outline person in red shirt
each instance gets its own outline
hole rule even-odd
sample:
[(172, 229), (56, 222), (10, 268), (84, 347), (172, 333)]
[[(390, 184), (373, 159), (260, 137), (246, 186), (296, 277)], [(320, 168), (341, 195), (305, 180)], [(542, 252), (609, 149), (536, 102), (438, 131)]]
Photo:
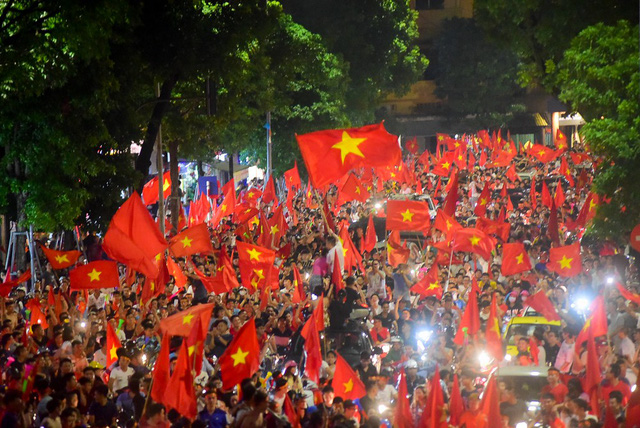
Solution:
[(370, 331), (371, 336), (375, 346), (379, 346), (383, 343), (388, 343), (390, 340), (390, 333), (388, 329), (382, 326), (382, 318), (376, 317), (373, 322), (374, 322), (374, 327)]
[(549, 383), (543, 388), (542, 393), (544, 394), (549, 393), (553, 395), (555, 399), (556, 404), (560, 404), (563, 403), (568, 392), (568, 388), (560, 380), (560, 373), (558, 369), (554, 367), (548, 368), (547, 382)]
[(631, 391), (630, 387), (627, 383), (620, 381), (621, 369), (620, 364), (614, 363), (609, 366), (605, 374), (605, 379), (602, 384), (601, 393), (602, 394), (600, 398), (608, 402), (609, 398), (609, 394), (613, 391), (621, 391), (623, 398), (623, 405), (626, 405), (631, 395)]
[(468, 409), (461, 414), (459, 422), (459, 426), (463, 426), (469, 428), (485, 428), (487, 425), (486, 416), (480, 411), (480, 401), (479, 397), (477, 393), (472, 393), (468, 398)]

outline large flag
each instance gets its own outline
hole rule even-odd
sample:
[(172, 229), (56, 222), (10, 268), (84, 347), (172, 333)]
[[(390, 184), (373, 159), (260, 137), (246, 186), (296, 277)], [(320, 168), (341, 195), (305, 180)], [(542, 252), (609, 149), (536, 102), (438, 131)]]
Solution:
[(184, 337), (188, 337), (195, 326), (198, 317), (200, 320), (200, 324), (205, 334), (207, 332), (212, 313), (216, 303), (208, 303), (194, 306), (190, 308), (168, 317), (160, 321), (160, 332), (164, 335), (175, 335)]
[(91, 289), (114, 288), (119, 286), (119, 276), (117, 263), (112, 261), (106, 261), (102, 260), (92, 262), (86, 265), (77, 267), (71, 271), (69, 275), (70, 283), (70, 288), (75, 290), (84, 289)]
[(319, 382), (320, 374), (320, 370), (323, 360), (322, 360), (320, 339), (318, 331), (316, 318), (317, 314), (314, 312), (304, 325), (300, 335), (305, 339), (304, 349), (307, 355), (305, 370), (306, 375), (313, 381), (317, 383)]
[(453, 235), (452, 247), (454, 251), (460, 251), (471, 252), (477, 254), (486, 260), (490, 260), (491, 256), (491, 253), (495, 247), (494, 240), (484, 232), (476, 228), (461, 228), (463, 229), (456, 230)]
[(566, 135), (559, 129), (557, 129), (557, 131), (555, 141), (555, 145), (558, 150), (559, 151), (563, 151), (567, 149), (568, 148), (568, 144)]
[(561, 321), (561, 318), (557, 312), (553, 304), (545, 294), (544, 290), (540, 290), (527, 298), (526, 305), (529, 306), (545, 318), (550, 321)]
[(301, 187), (301, 181), (297, 165), (297, 161), (294, 161), (294, 167), (291, 169), (284, 172), (285, 184), (288, 189), (293, 190), (293, 188), (300, 189)]
[(399, 428), (414, 428), (413, 417), (411, 411), (411, 406), (408, 397), (408, 388), (404, 369), (402, 369), (400, 373), (400, 380), (398, 388), (398, 395), (396, 407), (394, 411), (393, 426)]
[(575, 243), (567, 246), (551, 248), (549, 252), (549, 261), (546, 266), (548, 270), (556, 273), (561, 276), (568, 277), (576, 276), (582, 272), (582, 268), (580, 250), (580, 242)]
[(449, 425), (454, 426), (454, 427), (459, 425), (460, 417), (464, 411), (464, 405), (463, 400), (461, 394), (458, 376), (457, 374), (454, 374), (452, 387), (450, 396), (449, 407)]
[(443, 289), (439, 282), (438, 266), (435, 264), (431, 266), (431, 267), (426, 275), (425, 275), (417, 282), (411, 287), (410, 291), (417, 293), (422, 297), (432, 296), (436, 296), (439, 301), (442, 297), (443, 293)]
[(387, 252), (388, 260), (389, 264), (395, 267), (402, 263), (406, 263), (408, 261), (410, 254), (410, 250), (400, 243), (400, 236), (398, 231), (394, 229), (390, 234), (387, 240)]
[(450, 239), (455, 231), (462, 228), (462, 227), (453, 217), (446, 214), (441, 210), (438, 210), (436, 216), (434, 223), (434, 227), (442, 232)]
[(446, 414), (444, 408), (444, 395), (442, 389), (440, 378), (440, 370), (438, 364), (436, 364), (434, 374), (429, 384), (430, 386), (426, 404), (418, 426), (433, 428), (445, 428), (448, 426), (446, 420)]
[(80, 251), (73, 250), (71, 251), (63, 251), (53, 250), (41, 245), (40, 247), (44, 253), (52, 268), (56, 270), (60, 269), (64, 269), (69, 267), (75, 264), (78, 259), (82, 254)]
[(199, 253), (212, 253), (213, 249), (211, 240), (207, 226), (204, 222), (180, 232), (170, 240), (170, 252), (176, 257), (183, 257)]
[(493, 356), (493, 358), (500, 362), (504, 357), (504, 353), (500, 331), (497, 307), (496, 295), (493, 293), (492, 298), (489, 317), (487, 321), (485, 332), (485, 337), (488, 353)]
[(110, 323), (107, 323), (107, 332), (106, 336), (107, 348), (107, 367), (110, 367), (114, 362), (118, 361), (117, 350), (122, 347), (121, 343), (113, 327)]
[(515, 243), (505, 243), (503, 246), (501, 271), (504, 276), (513, 275), (531, 270), (532, 268), (529, 257), (525, 249), (524, 244), (517, 242)]
[(167, 243), (151, 216), (143, 204), (138, 193), (134, 192), (126, 202), (121, 206), (113, 217), (104, 238), (103, 249), (109, 257), (126, 265), (150, 278), (158, 278), (159, 271), (154, 261), (156, 256), (167, 248)]
[(298, 144), (314, 188), (319, 188), (336, 181), (352, 169), (363, 167), (383, 167), (396, 165), (400, 163), (402, 155), (397, 136), (392, 135), (387, 132), (382, 123), (357, 128), (319, 131), (297, 136)]
[(599, 295), (592, 303), (590, 307), (591, 313), (577, 337), (575, 343), (575, 351), (579, 352), (583, 343), (587, 340), (590, 334), (593, 334), (593, 337), (597, 337), (607, 335), (608, 330), (607, 320), (603, 296)]
[(160, 350), (153, 369), (153, 379), (151, 393), (151, 398), (158, 403), (164, 403), (164, 398), (170, 378), (170, 343), (171, 335), (165, 334), (162, 339)]
[(239, 264), (240, 273), (243, 285), (253, 293), (257, 290), (260, 290), (268, 284), (270, 284), (271, 272), (273, 266), (275, 262), (275, 252), (266, 248), (242, 242), (236, 242), (239, 259)]
[(332, 382), (332, 386), (334, 390), (335, 396), (343, 398), (345, 400), (349, 399), (354, 400), (363, 397), (366, 393), (364, 384), (362, 382), (354, 371), (339, 353), (335, 353), (337, 357), (336, 361), (334, 375)]
[(386, 226), (387, 230), (397, 230), (422, 231), (426, 234), (430, 227), (430, 220), (429, 207), (427, 203), (422, 201), (409, 201), (387, 200), (387, 215)]
[(354, 200), (364, 203), (369, 199), (370, 195), (366, 188), (354, 174), (349, 174), (349, 175), (342, 186), (339, 193), (339, 200), (338, 205)]
[(252, 318), (243, 325), (233, 339), (229, 344), (219, 360), (219, 364), (224, 388), (229, 389), (236, 385), (240, 384), (245, 378), (250, 378), (259, 368), (260, 349), (257, 337), (255, 325), (255, 320)]
[(498, 427), (503, 426), (503, 419), (500, 410), (500, 395), (497, 383), (497, 376), (491, 376), (485, 388), (482, 399), (481, 406), (481, 411), (486, 417), (486, 427)]
[(552, 149), (542, 145), (536, 144), (531, 147), (528, 153), (538, 160), (543, 163), (548, 163), (555, 159), (560, 153)]
[(192, 359), (189, 354), (187, 341), (185, 339), (182, 343), (173, 373), (168, 383), (164, 396), (163, 403), (172, 408), (182, 415), (190, 419), (194, 419), (197, 415), (197, 398), (195, 393), (193, 376), (192, 372), (194, 368)]
[[(151, 205), (157, 203), (159, 199), (159, 190), (158, 175), (146, 183), (143, 188), (142, 195), (145, 205)], [(171, 180), (170, 171), (168, 171), (163, 174), (163, 199), (165, 199), (171, 195)]]

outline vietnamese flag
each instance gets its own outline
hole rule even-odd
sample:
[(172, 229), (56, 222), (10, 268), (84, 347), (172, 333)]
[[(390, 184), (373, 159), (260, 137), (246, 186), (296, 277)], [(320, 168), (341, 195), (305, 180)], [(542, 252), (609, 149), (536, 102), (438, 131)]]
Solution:
[(293, 188), (300, 189), (301, 187), (301, 181), (297, 165), (297, 161), (294, 161), (294, 167), (284, 172), (285, 186), (286, 184), (287, 189), (293, 190)]
[(531, 270), (532, 268), (529, 257), (525, 249), (524, 244), (518, 242), (516, 243), (506, 243), (503, 245), (501, 274), (505, 276), (513, 275)]
[(213, 249), (208, 227), (204, 222), (183, 231), (176, 235), (171, 239), (169, 248), (174, 257), (184, 257), (200, 253), (212, 253)]
[(555, 192), (554, 200), (556, 208), (557, 207), (562, 207), (566, 199), (565, 196), (560, 180), (558, 180)]
[(164, 396), (163, 403), (189, 419), (194, 419), (197, 415), (197, 399), (194, 387), (193, 368), (194, 370), (193, 360), (189, 354), (188, 345), (185, 339), (181, 346), (173, 373), (168, 383)]
[(557, 129), (557, 131), (555, 141), (555, 146), (558, 150), (559, 151), (563, 151), (567, 149), (568, 147), (568, 141), (566, 135), (559, 129)]
[(67, 268), (75, 264), (78, 259), (82, 254), (80, 251), (73, 250), (71, 251), (61, 251), (50, 249), (44, 246), (45, 245), (40, 245), (40, 247), (44, 253), (52, 268), (56, 270), (63, 269)]
[(169, 274), (174, 278), (175, 284), (178, 289), (183, 289), (186, 287), (188, 280), (186, 276), (179, 265), (170, 257), (166, 261), (167, 269)]
[(549, 208), (551, 207), (551, 197), (546, 181), (543, 180), (542, 183), (541, 197), (541, 201), (543, 205)]
[(104, 238), (103, 249), (110, 258), (125, 264), (137, 271), (150, 278), (158, 278), (159, 271), (154, 261), (156, 256), (167, 248), (167, 243), (151, 216), (142, 202), (138, 193), (134, 192), (129, 198), (118, 210), (111, 220)]
[(532, 176), (531, 180), (530, 197), (530, 201), (532, 209), (535, 210), (537, 206), (537, 200), (535, 186), (535, 176)]
[(640, 305), (640, 295), (633, 293), (625, 288), (621, 283), (617, 282), (616, 286), (622, 297), (626, 299), (636, 303), (636, 304)]
[(243, 200), (250, 205), (255, 207), (258, 203), (258, 198), (259, 200), (262, 196), (262, 192), (260, 189), (256, 188), (249, 188), (243, 195)]
[(500, 362), (504, 359), (504, 350), (502, 344), (497, 307), (496, 294), (493, 292), (489, 317), (486, 324), (485, 337), (488, 353), (493, 356), (493, 358)]
[(451, 167), (453, 166), (455, 154), (452, 152), (447, 152), (445, 155), (439, 158), (433, 167), (431, 172), (436, 175), (443, 177), (449, 176), (451, 172)]
[(197, 317), (194, 328), (191, 331), (189, 336), (185, 339), (188, 347), (188, 353), (191, 361), (193, 361), (195, 373), (200, 373), (202, 369), (204, 354), (204, 345), (207, 335), (207, 326), (203, 327), (201, 324), (201, 319)]
[(430, 388), (427, 398), (427, 402), (419, 422), (419, 426), (433, 428), (444, 428), (448, 427), (446, 420), (446, 416), (444, 408), (444, 397), (441, 384), (440, 375), (440, 370), (438, 364), (436, 364), (433, 376), (429, 383)]
[(497, 376), (491, 376), (485, 388), (480, 406), (481, 407), (481, 411), (486, 417), (484, 426), (489, 427), (499, 427), (503, 426), (503, 418), (500, 412), (500, 395), (497, 384)]
[(566, 179), (570, 186), (575, 186), (575, 182), (574, 181), (566, 159), (567, 158), (563, 157), (562, 156), (561, 163), (559, 170), (559, 173), (564, 176), (565, 180)]
[[(4, 297), (8, 297), (12, 290), (18, 286), (19, 284), (28, 280), (31, 278), (31, 272), (29, 268), (19, 277), (13, 281), (9, 278), (11, 277), (10, 272), (6, 272), (5, 280), (0, 286), (0, 296)], [(53, 293), (50, 293), (49, 296), (53, 296)], [(55, 313), (59, 314), (58, 312)]]
[(556, 310), (553, 304), (546, 295), (544, 291), (541, 290), (528, 297), (525, 304), (533, 309), (545, 318), (550, 321), (562, 321)]
[(411, 154), (416, 155), (417, 155), (418, 151), (418, 149), (417, 136), (412, 139), (407, 141), (405, 147)]
[[(394, 411), (393, 426), (397, 428), (414, 428), (413, 418), (410, 403), (408, 397), (408, 390), (405, 372), (403, 368), (400, 373), (400, 380), (398, 388), (398, 393), (397, 404)], [(454, 387), (455, 389), (456, 379), (454, 379)]]
[(462, 346), (464, 343), (466, 338), (470, 336), (475, 337), (480, 327), (479, 311), (477, 301), (477, 295), (478, 291), (476, 279), (474, 275), (473, 280), (472, 288), (469, 294), (468, 302), (462, 317), (455, 336), (453, 340), (457, 345)]
[(494, 240), (484, 232), (476, 228), (462, 228), (457, 230), (453, 233), (452, 248), (455, 251), (460, 251), (469, 252), (477, 254), (486, 260), (490, 260), (491, 256), (491, 253), (495, 247)]
[(293, 263), (292, 265), (293, 281), (293, 288), (294, 288), (292, 296), (292, 303), (301, 303), (306, 299), (306, 295), (304, 291), (304, 286), (301, 274), (298, 268), (297, 264)]
[(454, 232), (462, 227), (454, 218), (446, 214), (442, 210), (438, 210), (436, 216), (434, 223), (434, 227), (444, 233), (447, 237), (451, 237)]
[(390, 234), (387, 240), (387, 252), (388, 260), (389, 264), (395, 267), (402, 263), (406, 263), (410, 255), (410, 250), (401, 244), (399, 232), (395, 230), (390, 233)]
[(224, 388), (229, 389), (241, 383), (243, 379), (250, 378), (259, 368), (260, 349), (257, 337), (254, 317), (243, 325), (228, 346), (218, 361), (220, 368)]
[(120, 285), (117, 263), (113, 261), (102, 261), (95, 261), (85, 265), (79, 266), (72, 270), (69, 275), (70, 283), (71, 290), (114, 288)]
[(591, 315), (587, 319), (583, 327), (576, 338), (575, 345), (575, 352), (579, 352), (583, 343), (588, 340), (589, 335), (593, 334), (593, 337), (598, 337), (607, 335), (608, 331), (608, 327), (603, 296), (599, 295), (595, 299), (590, 306)]
[[(159, 198), (159, 190), (158, 175), (146, 183), (143, 188), (142, 195), (145, 205), (152, 205), (158, 202)], [(170, 171), (168, 171), (163, 174), (163, 199), (165, 199), (171, 195), (171, 180)]]
[(384, 167), (397, 165), (401, 162), (402, 155), (397, 136), (388, 133), (385, 129), (383, 123), (358, 128), (329, 130), (325, 130), (296, 136), (308, 172), (314, 187), (319, 188), (336, 181), (353, 169), (363, 167)]
[(429, 207), (427, 203), (422, 201), (413, 201), (387, 200), (387, 213), (386, 226), (387, 230), (397, 230), (422, 231), (426, 234), (430, 227), (430, 220)]
[(151, 393), (151, 398), (158, 403), (164, 403), (164, 397), (170, 377), (170, 342), (171, 336), (167, 334), (163, 335), (163, 337), (159, 353), (153, 369), (153, 377)]
[(424, 276), (410, 288), (410, 292), (418, 293), (421, 297), (434, 296), (439, 300), (442, 298), (443, 293), (443, 289), (439, 282), (438, 266), (435, 263)]
[(344, 267), (347, 269), (348, 275), (351, 275), (353, 266), (359, 268), (363, 272), (365, 271), (363, 265), (362, 261), (362, 257), (355, 246), (349, 234), (348, 227), (345, 226), (340, 229), (339, 237), (341, 244), (343, 248), (344, 262)]
[[(476, 220), (476, 228), (484, 232), (489, 235), (494, 235), (500, 238), (505, 242), (507, 242), (509, 238), (511, 225), (503, 220), (490, 220), (485, 217), (478, 217)], [(505, 210), (503, 206), (500, 212), (504, 214)]]
[(270, 283), (271, 273), (272, 268), (275, 262), (275, 252), (266, 248), (238, 241), (236, 244), (239, 258), (238, 264), (243, 285), (253, 293), (257, 290), (261, 289)]
[(107, 332), (106, 336), (107, 348), (107, 368), (111, 366), (114, 363), (118, 361), (117, 349), (122, 348), (121, 343), (113, 327), (110, 323), (107, 323)]
[(549, 249), (549, 261), (546, 266), (548, 270), (556, 273), (561, 276), (568, 277), (576, 276), (582, 272), (582, 268), (580, 250), (580, 242), (566, 246)]
[(201, 271), (194, 266), (193, 269), (207, 291), (207, 292), (216, 294), (217, 295), (225, 293), (231, 290), (225, 282), (224, 279), (224, 272), (226, 268), (225, 266), (221, 266), (217, 271), (216, 275), (212, 277), (208, 277)]
[(520, 179), (516, 172), (515, 165), (516, 164), (511, 164), (505, 173), (505, 175), (510, 181), (515, 182), (519, 180), (521, 180)]
[(370, 215), (369, 218), (363, 245), (363, 251), (367, 252), (371, 252), (375, 247), (377, 243), (377, 235), (376, 233), (372, 215)]
[(160, 333), (164, 335), (173, 335), (185, 337), (188, 337), (191, 331), (196, 325), (196, 318), (200, 318), (200, 322), (205, 334), (208, 328), (212, 313), (216, 303), (198, 304), (197, 305), (168, 317), (160, 321)]
[(298, 415), (289, 395), (290, 394), (285, 394), (285, 398), (283, 404), (283, 413), (289, 423), (291, 428), (301, 428), (302, 426)]
[(454, 427), (459, 425), (460, 417), (464, 411), (464, 405), (463, 400), (461, 394), (458, 375), (454, 374), (450, 397), (449, 406), (449, 424)]
[(317, 327), (316, 317), (318, 314), (314, 311), (303, 327), (300, 334), (305, 339), (304, 348), (307, 355), (305, 370), (306, 375), (313, 381), (317, 383), (319, 382), (320, 374), (320, 370), (323, 360), (322, 360), (320, 339)]
[(444, 213), (450, 216), (455, 216), (457, 200), (458, 196), (458, 175), (457, 171), (454, 171), (447, 185), (449, 189), (446, 197), (443, 203), (442, 209)]
[(263, 191), (262, 196), (262, 203), (268, 204), (274, 201), (278, 200), (276, 191), (272, 174), (268, 179)]
[(354, 200), (364, 203), (369, 199), (370, 195), (366, 188), (354, 174), (349, 174), (349, 175), (344, 184), (340, 190), (339, 195), (339, 200), (338, 205)]
[(538, 144), (534, 144), (529, 150), (529, 154), (536, 158), (538, 160), (543, 163), (547, 163), (553, 161), (560, 153), (552, 149), (543, 145)]
[(487, 206), (490, 201), (490, 194), (489, 183), (487, 182), (477, 200), (474, 212), (477, 216), (482, 217), (486, 215)]
[(366, 394), (365, 386), (358, 376), (340, 354), (336, 352), (337, 357), (336, 362), (334, 376), (331, 384), (335, 392), (335, 396), (343, 398), (345, 400), (349, 399), (354, 400), (362, 397)]
[(596, 213), (596, 209), (598, 205), (599, 199), (597, 195), (591, 192), (590, 192), (585, 201), (580, 211), (576, 220), (576, 223), (580, 228), (584, 228), (589, 221), (594, 217)]

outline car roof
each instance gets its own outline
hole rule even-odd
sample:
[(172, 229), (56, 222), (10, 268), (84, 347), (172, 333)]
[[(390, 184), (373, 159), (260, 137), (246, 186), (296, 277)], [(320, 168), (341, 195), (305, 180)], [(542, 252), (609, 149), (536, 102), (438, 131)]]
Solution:
[(509, 321), (509, 325), (516, 324), (520, 325), (533, 324), (560, 326), (562, 322), (558, 321), (550, 321), (545, 318), (541, 316), (524, 316), (522, 317), (514, 317)]
[(529, 376), (534, 377), (547, 377), (548, 373), (548, 367), (544, 366), (502, 366), (504, 367), (499, 367), (495, 373), (496, 376), (501, 377)]

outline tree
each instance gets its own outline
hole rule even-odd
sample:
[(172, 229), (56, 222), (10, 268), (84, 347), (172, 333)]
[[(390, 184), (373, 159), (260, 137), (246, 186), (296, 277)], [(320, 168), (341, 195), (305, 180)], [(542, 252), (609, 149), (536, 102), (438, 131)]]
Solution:
[(556, 0), (551, 2), (539, 0), (508, 2), (501, 0), (475, 0), (474, 5), (474, 15), (476, 20), (487, 32), (493, 40), (517, 54), (520, 60), (519, 81), (524, 86), (533, 86), (540, 85), (552, 93), (557, 93), (559, 89), (555, 84), (558, 63), (574, 37), (582, 30), (597, 23), (614, 24), (620, 19), (627, 19), (638, 23), (638, 3), (622, 0), (603, 1), (599, 0)]
[(475, 117), (473, 121), (474, 129), (492, 127), (499, 127), (507, 121), (511, 112), (515, 109), (516, 98), (522, 94), (524, 90), (516, 83), (518, 61), (515, 54), (488, 41), (483, 31), (473, 19), (454, 18), (444, 21), (441, 32), (434, 42), (436, 49), (439, 65), (436, 77), (436, 96), (446, 100), (447, 113), (450, 118), (459, 120), (471, 115)]
[(559, 65), (558, 85), (561, 89), (560, 97), (583, 115), (587, 122), (580, 131), (590, 150), (599, 160), (593, 184), (595, 192), (612, 201), (599, 205), (593, 231), (598, 234), (622, 242), (627, 241), (628, 235), (640, 218), (640, 167), (640, 80), (638, 46), (638, 26), (626, 21), (621, 21), (614, 25), (598, 24), (585, 29), (574, 39)]

